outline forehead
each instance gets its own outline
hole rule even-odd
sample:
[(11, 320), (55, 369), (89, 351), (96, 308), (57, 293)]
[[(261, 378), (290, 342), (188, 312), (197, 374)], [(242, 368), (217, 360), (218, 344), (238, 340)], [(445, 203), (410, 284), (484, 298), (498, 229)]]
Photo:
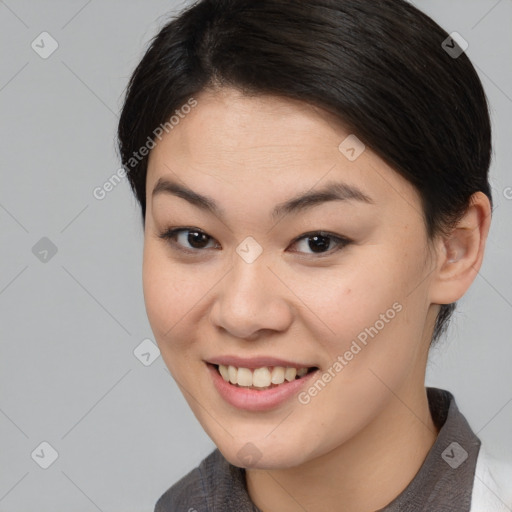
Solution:
[[(164, 138), (171, 144), (176, 155), (199, 160), (214, 155), (225, 154), (228, 159), (230, 153), (237, 154), (239, 159), (245, 156), (254, 158), (280, 155), (285, 148), (290, 159), (295, 152), (300, 159), (312, 146), (317, 145), (328, 136), (331, 144), (337, 141), (344, 133), (339, 123), (335, 126), (336, 121), (333, 115), (306, 103), (286, 98), (265, 95), (247, 96), (234, 89), (221, 89), (216, 91), (205, 91), (196, 97), (197, 104)], [(159, 153), (162, 145), (158, 144), (153, 153)], [(317, 154), (327, 146), (323, 143)]]
[[(364, 148), (333, 114), (314, 106), (295, 100), (272, 96), (247, 96), (233, 89), (223, 89), (215, 91), (206, 91), (195, 97), (197, 105), (181, 118), (169, 133), (165, 133), (150, 154), (147, 179), (147, 194), (150, 195), (155, 185), (162, 177), (182, 181), (195, 190), (230, 202), (243, 192), (256, 196), (272, 194), (282, 191), (281, 198), (289, 197), (306, 189), (322, 186), (325, 182), (335, 180), (357, 186), (378, 202), (395, 199), (419, 204), (418, 194), (410, 184), (368, 148)], [(356, 151), (346, 153), (347, 145)]]

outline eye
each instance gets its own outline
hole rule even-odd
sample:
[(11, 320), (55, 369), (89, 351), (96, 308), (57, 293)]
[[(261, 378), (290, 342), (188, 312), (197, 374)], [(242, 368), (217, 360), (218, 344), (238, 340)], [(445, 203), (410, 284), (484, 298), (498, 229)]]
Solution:
[[(160, 238), (170, 242), (174, 248), (189, 253), (199, 253), (204, 249), (219, 248), (220, 246), (213, 237), (198, 228), (192, 227), (182, 227), (178, 228), (170, 228), (160, 234)], [(294, 252), (305, 253), (311, 255), (320, 255), (331, 254), (343, 248), (349, 244), (351, 240), (328, 232), (320, 231), (303, 234), (294, 240), (289, 247), (298, 246), (299, 250)]]
[[(181, 228), (171, 228), (160, 234), (159, 237), (168, 241), (177, 248), (186, 252), (190, 252), (199, 251), (203, 249), (212, 248), (207, 245), (211, 242), (216, 242), (213, 238), (198, 228), (188, 227), (183, 227)], [(213, 248), (217, 247), (214, 243)]]
[[(292, 246), (297, 245), (301, 249), (296, 252), (302, 252), (308, 254), (323, 254), (332, 253), (342, 249), (351, 242), (349, 239), (330, 233), (321, 231), (319, 232), (313, 232), (302, 235), (293, 242)], [(308, 248), (311, 252), (308, 253)]]

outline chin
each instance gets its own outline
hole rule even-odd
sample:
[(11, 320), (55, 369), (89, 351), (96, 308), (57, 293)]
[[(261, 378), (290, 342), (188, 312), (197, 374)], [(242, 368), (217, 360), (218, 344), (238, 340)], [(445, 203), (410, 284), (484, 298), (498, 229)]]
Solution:
[(232, 465), (249, 469), (286, 469), (300, 465), (306, 460), (308, 454), (303, 451), (304, 443), (302, 440), (295, 443), (289, 441), (283, 446), (283, 442), (277, 439), (273, 440), (263, 440), (259, 438), (252, 441), (246, 440), (217, 445), (221, 453)]

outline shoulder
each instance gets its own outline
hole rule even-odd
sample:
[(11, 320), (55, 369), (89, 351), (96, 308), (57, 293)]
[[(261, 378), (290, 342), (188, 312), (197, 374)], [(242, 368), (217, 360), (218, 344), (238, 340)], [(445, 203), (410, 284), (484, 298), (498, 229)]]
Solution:
[(486, 448), (482, 445), (477, 459), (471, 505), (471, 512), (509, 512), (512, 508), (512, 463), (496, 458), (489, 453)]
[(214, 481), (214, 476), (219, 467), (222, 462), (222, 457), (218, 450), (213, 450), (201, 463), (169, 488), (158, 500), (155, 506), (154, 512), (172, 512), (176, 511), (191, 512), (205, 512), (209, 510), (209, 499)]

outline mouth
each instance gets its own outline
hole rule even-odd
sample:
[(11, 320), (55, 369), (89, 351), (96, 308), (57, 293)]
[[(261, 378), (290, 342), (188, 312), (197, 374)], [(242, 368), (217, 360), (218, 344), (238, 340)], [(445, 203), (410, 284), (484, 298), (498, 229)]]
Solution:
[(309, 374), (318, 370), (319, 368), (315, 366), (309, 367), (271, 366), (264, 366), (256, 368), (237, 367), (232, 365), (216, 364), (206, 363), (211, 367), (220, 375), (225, 382), (230, 384), (235, 387), (262, 391), (279, 387), (293, 381), (302, 379)]

